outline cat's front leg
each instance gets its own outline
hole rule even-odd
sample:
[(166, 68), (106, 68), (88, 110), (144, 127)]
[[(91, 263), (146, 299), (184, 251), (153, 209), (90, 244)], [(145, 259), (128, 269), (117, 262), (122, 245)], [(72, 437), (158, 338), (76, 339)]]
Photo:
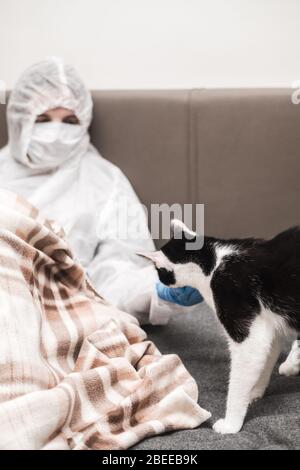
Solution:
[(268, 364), (268, 359), (272, 346), (275, 335), (271, 325), (267, 322), (259, 315), (253, 322), (247, 338), (243, 342), (239, 343), (230, 340), (229, 344), (231, 356), (231, 367), (229, 388), (227, 400), (226, 414), (225, 418), (216, 422), (213, 427), (216, 432), (224, 434), (231, 433), (237, 433), (242, 427), (247, 410), (252, 398), (251, 394), (253, 390), (258, 383), (263, 373), (270, 375), (270, 371), (266, 371)]
[(254, 387), (251, 392), (250, 399), (250, 403), (251, 403), (263, 397), (266, 390), (269, 384), (272, 372), (279, 356), (282, 346), (282, 338), (278, 335), (273, 341), (268, 357), (267, 362), (257, 383)]

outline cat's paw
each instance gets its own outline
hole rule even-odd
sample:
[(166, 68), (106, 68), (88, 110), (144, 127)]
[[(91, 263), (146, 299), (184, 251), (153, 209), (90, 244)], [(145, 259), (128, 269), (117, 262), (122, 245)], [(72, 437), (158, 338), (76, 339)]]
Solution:
[(295, 376), (299, 374), (300, 370), (300, 364), (296, 363), (295, 363), (292, 361), (287, 360), (279, 366), (279, 373), (280, 375), (289, 376)]
[(213, 426), (214, 431), (221, 434), (233, 434), (239, 432), (242, 426), (242, 423), (236, 421), (232, 421), (225, 419), (219, 419)]

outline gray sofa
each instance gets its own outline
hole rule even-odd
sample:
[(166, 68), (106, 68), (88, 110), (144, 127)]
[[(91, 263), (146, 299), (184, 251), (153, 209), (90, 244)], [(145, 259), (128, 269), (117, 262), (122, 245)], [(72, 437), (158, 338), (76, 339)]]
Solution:
[[(119, 91), (94, 91), (94, 118), (91, 128), (92, 140), (103, 156), (120, 166), (130, 179), (142, 201), (148, 206), (152, 203), (205, 203), (205, 230), (207, 234), (224, 237), (236, 237), (251, 236), (270, 237), (283, 229), (299, 223), (300, 165), (300, 107), (291, 103), (291, 90), (279, 89), (248, 90)], [(139, 444), (135, 449), (277, 449), (300, 448), (300, 378), (280, 377), (275, 369), (266, 397), (251, 406), (243, 430), (237, 435), (219, 436), (212, 431), (210, 421), (196, 430), (178, 432), (149, 439)], [(224, 414), (228, 369), (228, 354), (220, 329), (208, 308), (202, 303), (197, 314), (182, 314), (164, 327), (147, 327), (148, 334), (164, 352), (176, 352), (181, 356), (186, 366), (198, 381), (200, 394), (199, 399), (203, 407), (212, 411), (214, 420)], [(6, 144), (5, 106), (0, 104), (0, 146)]]

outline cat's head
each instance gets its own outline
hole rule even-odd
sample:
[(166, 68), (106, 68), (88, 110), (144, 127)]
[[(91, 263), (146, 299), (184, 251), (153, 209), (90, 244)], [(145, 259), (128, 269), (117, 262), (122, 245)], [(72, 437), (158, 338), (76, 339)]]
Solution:
[(159, 251), (151, 252), (140, 252), (138, 254), (151, 260), (154, 264), (157, 270), (160, 281), (166, 285), (172, 287), (178, 287), (191, 286), (199, 289), (202, 277), (207, 277), (212, 271), (215, 265), (216, 260), (213, 239), (206, 236), (201, 244), (201, 248), (195, 249), (192, 245), (198, 241), (200, 237), (198, 234), (192, 231), (180, 220), (174, 219), (171, 223), (171, 238)]

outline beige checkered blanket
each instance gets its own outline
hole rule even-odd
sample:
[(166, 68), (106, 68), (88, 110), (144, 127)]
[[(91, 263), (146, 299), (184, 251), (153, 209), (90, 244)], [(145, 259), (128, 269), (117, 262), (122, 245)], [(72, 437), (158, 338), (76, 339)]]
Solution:
[(209, 418), (209, 413), (197, 405), (197, 385), (176, 355), (161, 355), (133, 317), (111, 306), (92, 289), (80, 265), (76, 263), (59, 227), (55, 224), (42, 218), (38, 211), (25, 201), (11, 193), (0, 191), (0, 415), (0, 449), (126, 449), (142, 439), (170, 430), (196, 427)]

